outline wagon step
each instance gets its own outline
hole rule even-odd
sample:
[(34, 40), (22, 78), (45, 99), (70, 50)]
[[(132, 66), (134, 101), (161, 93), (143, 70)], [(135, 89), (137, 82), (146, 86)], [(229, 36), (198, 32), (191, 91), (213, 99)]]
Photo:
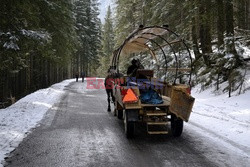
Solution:
[[(161, 121), (157, 122), (153, 122), (149, 121), (151, 122), (147, 122), (147, 130), (148, 134), (153, 134), (151, 135), (156, 134), (168, 134), (168, 131), (166, 129), (166, 124), (167, 126), (168, 122)], [(165, 129), (162, 129), (163, 128)]]
[(161, 121), (162, 122), (147, 122), (147, 125), (167, 125), (168, 123), (169, 122), (165, 122)]
[(145, 113), (146, 119), (145, 117), (147, 128), (147, 130), (148, 134), (152, 135), (157, 134), (168, 134), (168, 131), (166, 129), (168, 123), (167, 114), (165, 111), (159, 110), (155, 110), (153, 111), (148, 111)]
[(168, 134), (168, 131), (148, 131), (148, 134), (152, 135), (155, 134)]

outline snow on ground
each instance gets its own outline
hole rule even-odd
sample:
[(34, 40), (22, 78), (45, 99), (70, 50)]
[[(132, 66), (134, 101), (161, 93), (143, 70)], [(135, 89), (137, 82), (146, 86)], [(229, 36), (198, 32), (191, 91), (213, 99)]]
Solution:
[[(247, 166), (250, 162), (250, 91), (248, 91), (244, 94), (239, 96), (234, 96), (228, 99), (228, 94), (216, 95), (212, 94), (210, 89), (199, 93), (199, 87), (192, 89), (192, 95), (196, 98), (193, 110), (189, 122), (184, 125), (184, 130), (186, 137), (190, 137), (195, 143), (199, 144), (198, 148), (203, 149), (204, 155), (222, 165), (223, 166), (238, 166), (240, 161), (245, 160), (241, 163), (241, 166)], [(23, 98), (13, 105), (5, 109), (0, 109), (0, 161), (2, 161), (6, 155), (17, 147), (18, 145), (32, 128), (36, 127), (48, 110), (53, 108), (54, 104), (59, 102), (63, 94), (64, 87), (74, 80), (66, 80), (58, 84), (52, 85), (50, 88), (39, 90)], [(88, 91), (84, 89), (78, 88), (82, 91)], [(226, 158), (228, 162), (223, 162)]]
[[(250, 163), (250, 91), (248, 91), (244, 94), (228, 98), (228, 94), (217, 95), (213, 94), (211, 90), (207, 90), (199, 93), (200, 88), (198, 87), (193, 89), (192, 96), (196, 98), (194, 106), (189, 121), (185, 126), (186, 130), (192, 133), (192, 131), (204, 137), (204, 142), (209, 142), (214, 143), (215, 150), (222, 146), (227, 149), (227, 153), (231, 158), (228, 157), (228, 162), (229, 160), (232, 167), (234, 162), (237, 167), (236, 161), (237, 156), (241, 157), (247, 161), (247, 163)], [(218, 156), (218, 154), (214, 155), (214, 151), (209, 156)]]
[[(11, 106), (5, 109), (0, 109), (0, 162), (2, 162), (5, 156), (16, 148), (23, 139), (32, 128), (36, 127), (43, 117), (46, 112), (47, 111), (52, 108), (55, 103), (59, 102), (64, 92), (63, 89), (67, 85), (74, 80), (66, 80), (60, 83), (55, 84), (48, 88), (39, 90), (21, 99)], [(0, 163), (0, 167), (3, 165)]]

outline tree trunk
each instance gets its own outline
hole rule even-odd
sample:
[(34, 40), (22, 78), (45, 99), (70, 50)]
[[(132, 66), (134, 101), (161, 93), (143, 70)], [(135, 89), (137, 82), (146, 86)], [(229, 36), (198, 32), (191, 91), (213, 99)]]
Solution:
[(239, 0), (235, 1), (236, 16), (237, 26), (241, 29), (248, 29), (250, 28), (249, 21), (250, 17), (249, 19), (250, 5), (249, 7), (250, 3), (249, 0)]
[(233, 8), (233, 4), (232, 0), (228, 0), (225, 2), (226, 20), (226, 32), (227, 36), (234, 36), (234, 22), (233, 18), (234, 14)]
[(199, 50), (198, 40), (197, 35), (197, 25), (195, 19), (195, 17), (193, 17), (192, 20), (192, 38), (193, 48), (195, 56), (195, 59), (198, 60), (200, 58), (201, 54)]
[(224, 19), (224, 7), (223, 0), (216, 0), (218, 14), (217, 12), (218, 16), (217, 17), (217, 30), (218, 44), (217, 42), (218, 46), (218, 50), (221, 46), (222, 48), (224, 44), (224, 29), (225, 31), (224, 22), (225, 24)]
[(226, 52), (229, 54), (233, 54), (236, 59), (238, 59), (238, 56), (235, 48), (234, 39), (234, 17), (233, 4), (232, 0), (228, 0), (225, 2), (226, 20), (227, 20), (226, 23), (226, 38), (227, 36), (226, 43)]
[(203, 55), (204, 61), (207, 66), (210, 66), (210, 60), (208, 56), (209, 53), (212, 53), (211, 35), (211, 11), (210, 13), (212, 5), (211, 4), (211, 0), (202, 0), (199, 2), (201, 2), (199, 7), (200, 21), (201, 21), (200, 28), (200, 38), (201, 48)]
[(249, 30), (250, 30), (250, 0), (247, 0), (246, 5), (245, 14), (246, 12), (246, 19), (245, 17), (246, 21), (246, 29)]

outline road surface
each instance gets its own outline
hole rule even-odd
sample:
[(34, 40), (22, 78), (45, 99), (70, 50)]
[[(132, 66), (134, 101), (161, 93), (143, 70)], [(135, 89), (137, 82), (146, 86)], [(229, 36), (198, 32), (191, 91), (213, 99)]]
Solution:
[(5, 167), (98, 167), (148, 167), (183, 166), (217, 166), (214, 161), (205, 156), (204, 149), (201, 149), (195, 136), (190, 135), (187, 131), (184, 131), (181, 137), (175, 138), (170, 135), (152, 136), (146, 134), (145, 127), (140, 125), (136, 126), (135, 138), (127, 140), (124, 133), (123, 121), (118, 119), (111, 113), (107, 112), (107, 104), (105, 90), (84, 90), (87, 83), (73, 82), (65, 88), (65, 94), (60, 102), (56, 105), (47, 113), (40, 126), (33, 130), (24, 140), (15, 151), (11, 153), (10, 157), (6, 159)]

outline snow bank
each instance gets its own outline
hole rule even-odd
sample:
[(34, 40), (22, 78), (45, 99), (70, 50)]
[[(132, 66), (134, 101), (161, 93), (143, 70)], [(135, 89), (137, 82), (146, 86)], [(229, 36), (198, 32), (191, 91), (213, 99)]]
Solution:
[(214, 95), (211, 90), (207, 90), (203, 92), (199, 92), (200, 88), (193, 88), (192, 96), (196, 98), (192, 113), (191, 114), (189, 123), (186, 124), (185, 127), (190, 132), (194, 131), (205, 137), (206, 142), (210, 139), (216, 148), (223, 146), (230, 151), (231, 157), (236, 154), (247, 159), (248, 162), (250, 162), (250, 102), (250, 91), (248, 91), (244, 94), (228, 98), (228, 94)]
[[(39, 90), (21, 99), (11, 106), (5, 109), (0, 109), (0, 161), (2, 161), (6, 155), (15, 149), (23, 139), (29, 131), (37, 125), (47, 111), (52, 108), (55, 103), (59, 102), (64, 92), (63, 89), (67, 85), (74, 80), (66, 80), (60, 83), (52, 85), (50, 88), (44, 89)], [(2, 166), (0, 163), (0, 167)]]

